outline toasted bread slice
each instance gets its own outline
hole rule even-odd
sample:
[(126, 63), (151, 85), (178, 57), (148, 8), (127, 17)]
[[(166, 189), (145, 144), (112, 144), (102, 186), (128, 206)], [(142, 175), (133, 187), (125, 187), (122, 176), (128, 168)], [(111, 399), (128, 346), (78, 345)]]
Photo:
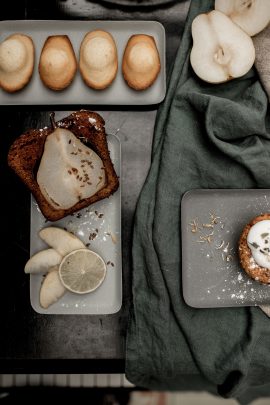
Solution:
[(67, 209), (57, 209), (49, 203), (42, 193), (37, 182), (36, 176), (39, 164), (43, 154), (46, 138), (55, 130), (52, 128), (36, 129), (32, 129), (17, 138), (10, 148), (8, 155), (8, 164), (21, 179), (30, 190), (34, 196), (44, 216), (51, 221), (55, 221), (82, 209), (95, 202), (110, 196), (118, 189), (119, 182), (113, 166), (108, 148), (103, 118), (98, 114), (90, 111), (82, 110), (70, 115), (57, 123), (58, 127), (67, 129), (71, 132), (86, 145), (90, 147), (102, 160), (106, 176), (106, 183), (104, 187), (95, 194), (90, 197), (81, 200), (71, 207)]

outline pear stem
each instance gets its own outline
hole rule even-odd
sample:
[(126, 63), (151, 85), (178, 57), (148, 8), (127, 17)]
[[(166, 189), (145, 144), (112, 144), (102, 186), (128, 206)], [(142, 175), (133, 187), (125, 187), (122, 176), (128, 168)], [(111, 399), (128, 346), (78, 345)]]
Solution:
[(55, 119), (55, 114), (56, 113), (52, 112), (51, 111), (50, 116), (51, 125), (53, 129), (57, 129), (57, 125)]

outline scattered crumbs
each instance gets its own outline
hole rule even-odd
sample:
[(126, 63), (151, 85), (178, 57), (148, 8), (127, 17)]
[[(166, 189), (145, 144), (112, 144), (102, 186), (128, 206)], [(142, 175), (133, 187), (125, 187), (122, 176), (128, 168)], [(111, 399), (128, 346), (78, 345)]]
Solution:
[(243, 279), (243, 278), (242, 274), (239, 274), (238, 277), (238, 281), (244, 280)]
[(200, 236), (200, 240), (196, 242), (201, 243), (208, 242), (209, 244), (212, 243), (212, 237), (214, 234), (214, 232), (209, 233), (211, 234), (205, 234)]
[[(224, 227), (224, 223), (219, 216), (212, 212), (209, 213), (210, 217), (208, 221), (200, 225), (198, 218), (192, 220), (189, 224), (192, 233), (200, 233), (199, 239), (195, 242), (200, 243), (206, 243), (211, 244), (216, 234), (216, 230), (223, 229)], [(231, 243), (227, 242), (226, 244), (225, 240), (221, 240), (218, 244), (214, 246), (214, 250), (220, 250), (222, 261), (229, 262), (233, 261), (233, 255), (228, 253), (233, 250), (233, 248), (229, 248)], [(208, 258), (211, 256), (207, 253), (206, 257)], [(209, 228), (209, 232), (205, 231)], [(218, 228), (215, 227), (219, 224)]]
[(231, 254), (226, 257), (226, 262), (229, 262), (233, 260), (233, 256)]
[(112, 262), (111, 261), (111, 266), (114, 267), (114, 263)]
[(90, 233), (89, 238), (89, 240), (94, 240), (96, 238), (97, 234), (94, 232), (92, 233)]
[(87, 242), (86, 247), (88, 247), (92, 244), (88, 243)]
[(221, 247), (223, 247), (225, 243), (224, 240), (220, 243), (221, 244), (215, 247), (217, 251), (218, 250), (223, 248)]
[(210, 212), (210, 214), (209, 212), (210, 216), (211, 224), (215, 224), (215, 225), (219, 223), (218, 219), (220, 219), (220, 217), (215, 215), (215, 214)]
[(62, 228), (66, 231), (67, 231), (67, 228), (66, 227)]
[(208, 289), (207, 292), (209, 294), (212, 292)]
[(82, 214), (80, 212), (76, 214), (77, 219), (78, 218), (81, 218), (82, 216)]
[(198, 224), (197, 219), (195, 219), (189, 224), (191, 227), (191, 232), (193, 233), (197, 233), (200, 228), (199, 228)]
[(116, 235), (111, 232), (105, 232), (106, 235), (110, 236), (113, 243), (116, 244), (117, 243), (117, 239)]
[(95, 231), (97, 234), (99, 232), (98, 228), (96, 228)]
[(98, 218), (101, 218), (105, 215), (101, 213), (100, 213), (98, 216)]
[(213, 230), (214, 226), (215, 225), (211, 224), (206, 223), (208, 224), (203, 224), (201, 225), (205, 228), (212, 228)]

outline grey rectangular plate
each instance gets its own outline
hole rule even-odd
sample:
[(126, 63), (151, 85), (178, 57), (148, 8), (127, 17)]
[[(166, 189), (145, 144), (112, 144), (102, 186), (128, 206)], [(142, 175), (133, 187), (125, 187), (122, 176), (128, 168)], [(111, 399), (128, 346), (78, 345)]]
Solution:
[[(90, 206), (71, 216), (66, 217), (53, 223), (46, 221), (33, 197), (31, 200), (31, 226), (30, 253), (31, 255), (48, 247), (38, 236), (39, 231), (44, 227), (53, 226), (64, 228), (73, 233), (78, 237), (86, 244), (90, 243), (89, 249), (94, 251), (102, 257), (107, 265), (107, 273), (104, 281), (96, 291), (86, 294), (81, 295), (72, 293), (67, 291), (63, 297), (47, 309), (43, 309), (40, 305), (39, 300), (39, 296), (40, 288), (43, 277), (39, 274), (30, 274), (30, 298), (32, 307), (36, 312), (44, 314), (69, 314), (78, 315), (82, 314), (86, 315), (111, 314), (118, 312), (122, 304), (122, 266), (121, 243), (121, 183), (118, 190), (113, 195)], [(121, 148), (120, 143), (117, 137), (113, 135), (108, 135), (107, 138), (111, 158), (118, 176), (120, 176), (121, 168)], [(96, 238), (89, 240), (89, 236), (96, 232)], [(97, 213), (103, 213), (102, 219), (98, 217)]]
[[(19, 92), (12, 94), (7, 93), (0, 89), (0, 105), (32, 105), (36, 104), (43, 105), (70, 104), (74, 105), (79, 104), (132, 105), (140, 105), (155, 104), (161, 102), (165, 96), (166, 90), (166, 80), (165, 29), (161, 23), (154, 21), (62, 21), (53, 20), (49, 21), (20, 20), (18, 21), (0, 21), (0, 42), (10, 35), (17, 32), (31, 36), (34, 42), (36, 51), (35, 66), (32, 78), (29, 84)], [(47, 37), (51, 35), (68, 35), (74, 48), (75, 53), (78, 61), (80, 44), (86, 33), (96, 29), (101, 29), (110, 32), (114, 37), (118, 51), (118, 62), (119, 64), (117, 76), (111, 86), (104, 90), (94, 90), (89, 88), (83, 81), (78, 70), (74, 80), (69, 87), (62, 91), (58, 92), (50, 90), (43, 85), (39, 77), (38, 68), (39, 57), (44, 43)], [(155, 39), (160, 56), (161, 64), (161, 70), (159, 75), (154, 84), (149, 88), (143, 91), (136, 91), (128, 87), (123, 78), (121, 70), (122, 57), (127, 42), (130, 36), (139, 33), (152, 35)]]
[[(240, 266), (237, 251), (239, 238), (244, 227), (253, 218), (263, 213), (270, 212), (270, 190), (256, 189), (241, 190), (225, 189), (223, 190), (193, 190), (186, 193), (182, 199), (181, 208), (182, 236), (182, 274), (184, 299), (188, 305), (199, 308), (218, 307), (253, 306), (263, 304), (270, 304), (270, 286), (261, 284), (249, 278)], [(217, 217), (217, 224), (211, 227), (211, 214)], [(194, 220), (201, 228), (197, 232), (191, 224)], [(204, 237), (209, 235), (213, 233), (208, 242)]]

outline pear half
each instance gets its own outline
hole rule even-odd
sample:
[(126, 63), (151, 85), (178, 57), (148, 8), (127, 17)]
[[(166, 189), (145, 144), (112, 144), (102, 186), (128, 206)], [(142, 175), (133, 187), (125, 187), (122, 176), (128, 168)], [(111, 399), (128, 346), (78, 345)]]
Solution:
[(248, 35), (253, 36), (263, 30), (268, 24), (270, 20), (270, 0), (215, 0), (215, 9), (222, 12), (232, 19), (231, 20), (244, 30)]
[(83, 144), (71, 131), (63, 128), (56, 128), (46, 139), (44, 149), (37, 175), (37, 182), (44, 197), (55, 209), (69, 209), (81, 200), (88, 198), (94, 195), (106, 185), (106, 175), (101, 158), (91, 149)]
[(231, 21), (231, 19), (221, 12), (214, 10), (207, 14), (199, 14), (193, 21), (192, 26), (193, 46), (190, 57), (191, 64), (196, 74), (203, 80), (210, 83), (220, 83), (243, 76), (249, 71), (253, 64), (255, 59), (255, 49), (251, 38), (239, 27)]
[(40, 77), (45, 86), (53, 90), (62, 90), (69, 86), (73, 80), (77, 69), (77, 63), (74, 51), (72, 45), (68, 36), (64, 35), (57, 35), (48, 37), (43, 47), (40, 58), (39, 65), (39, 71)]

